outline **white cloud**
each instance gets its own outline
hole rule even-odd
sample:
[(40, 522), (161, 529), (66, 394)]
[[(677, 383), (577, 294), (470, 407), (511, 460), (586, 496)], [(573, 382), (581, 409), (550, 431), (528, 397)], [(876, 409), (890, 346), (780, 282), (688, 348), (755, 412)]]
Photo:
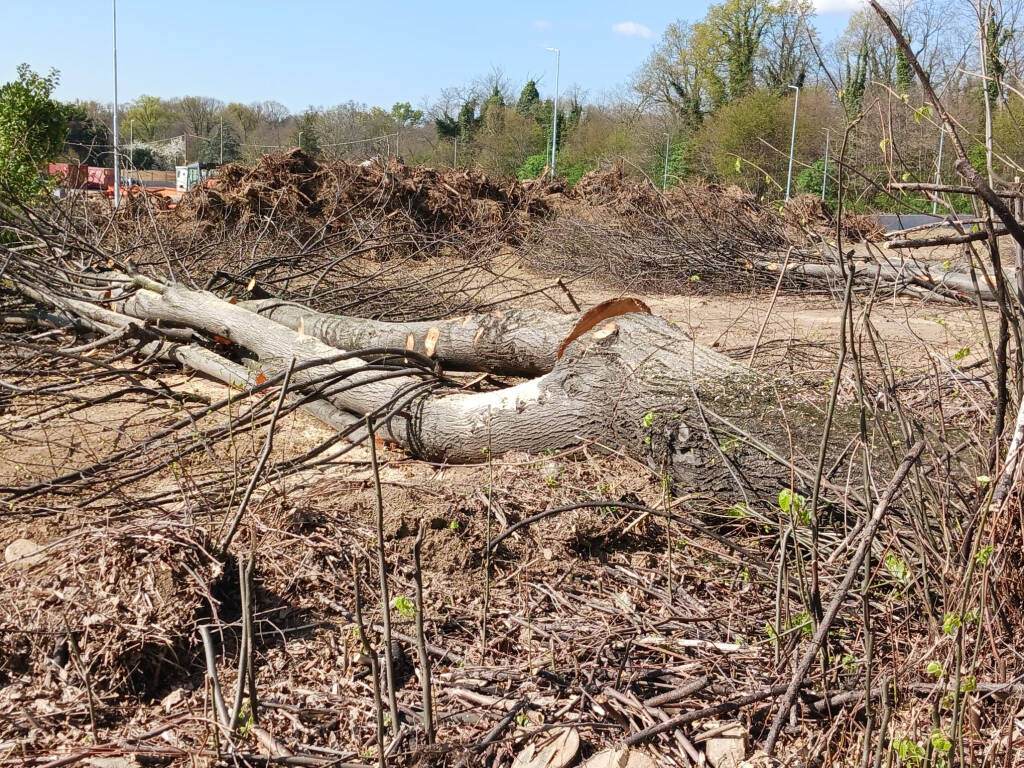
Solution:
[(551, 22), (542, 18), (537, 20), (533, 21), (533, 26), (537, 29), (542, 30), (547, 29), (551, 27)]
[(865, 0), (813, 0), (813, 4), (815, 11), (819, 14), (840, 14), (853, 12), (863, 9), (866, 5)]
[(651, 29), (644, 25), (631, 21), (626, 21), (612, 25), (612, 31), (617, 34), (625, 37), (648, 38), (654, 37)]

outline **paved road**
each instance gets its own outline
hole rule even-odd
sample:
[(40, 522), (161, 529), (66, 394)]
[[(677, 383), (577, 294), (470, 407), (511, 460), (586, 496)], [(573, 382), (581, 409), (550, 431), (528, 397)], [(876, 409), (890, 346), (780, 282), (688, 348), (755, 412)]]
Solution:
[(897, 231), (934, 222), (941, 222), (945, 217), (940, 215), (916, 214), (885, 214), (876, 216), (878, 220), (887, 231)]

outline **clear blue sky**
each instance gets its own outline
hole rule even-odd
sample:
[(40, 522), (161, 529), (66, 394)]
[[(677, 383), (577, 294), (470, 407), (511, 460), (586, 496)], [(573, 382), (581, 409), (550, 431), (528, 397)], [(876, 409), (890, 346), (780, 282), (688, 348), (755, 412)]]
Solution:
[[(554, 82), (554, 54), (543, 50), (547, 45), (562, 48), (561, 87), (579, 85), (594, 99), (624, 83), (641, 64), (668, 24), (678, 18), (697, 19), (704, 14), (709, 1), (622, 3), (609, 0), (546, 2), (536, 0), (427, 2), (331, 2), (324, 0), (220, 0), (160, 2), (149, 0), (120, 0), (118, 7), (119, 100), (124, 103), (144, 93), (164, 97), (199, 95), (233, 101), (278, 100), (294, 112), (309, 106), (332, 106), (349, 100), (388, 107), (398, 101), (411, 101), (414, 106), (435, 100), (442, 88), (464, 84), (496, 67), (506, 72), (516, 89), (531, 76), (539, 80), (542, 93), (551, 93)], [(62, 75), (56, 98), (112, 101), (111, 4), (102, 0), (50, 0), (43, 6), (27, 0), (0, 0), (0, 21), (4, 39), (0, 51), (0, 83), (14, 78), (16, 66), (23, 61), (42, 73), (54, 66)], [(826, 40), (843, 29), (853, 0), (817, 0), (816, 5), (835, 10), (819, 15), (818, 26)]]

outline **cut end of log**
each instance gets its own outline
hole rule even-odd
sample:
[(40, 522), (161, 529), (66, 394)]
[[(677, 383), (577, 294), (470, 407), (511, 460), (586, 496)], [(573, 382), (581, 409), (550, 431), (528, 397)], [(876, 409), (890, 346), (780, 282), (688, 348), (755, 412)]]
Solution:
[(415, 346), (415, 338), (413, 334), (409, 333), (406, 338), (405, 349), (410, 350), (414, 350)]
[[(610, 318), (631, 313), (651, 314), (650, 308), (643, 302), (638, 299), (627, 297), (623, 297), (602, 302), (589, 310), (581, 317), (558, 349), (557, 358), (561, 358), (565, 350), (571, 343), (585, 334), (600, 323)], [(595, 335), (594, 338), (604, 338), (614, 331), (614, 323), (613, 328), (602, 336)]]

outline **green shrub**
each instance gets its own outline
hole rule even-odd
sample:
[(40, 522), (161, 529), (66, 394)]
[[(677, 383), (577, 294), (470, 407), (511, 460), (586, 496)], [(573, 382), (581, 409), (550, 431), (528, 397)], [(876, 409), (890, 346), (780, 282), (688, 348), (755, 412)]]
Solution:
[(39, 173), (45, 164), (57, 158), (62, 151), (68, 128), (62, 107), (49, 97), (59, 81), (58, 74), (54, 69), (45, 77), (34, 73), (25, 63), (17, 67), (18, 79), (0, 86), (0, 199), (13, 200), (25, 200), (45, 192), (53, 183)]
[(558, 169), (558, 175), (564, 177), (569, 186), (573, 186), (587, 173), (595, 169), (595, 166), (582, 162), (578, 162), (568, 166), (560, 166)]
[(517, 170), (517, 177), (522, 180), (538, 178), (543, 172), (547, 164), (548, 159), (545, 154), (536, 154), (528, 157)]
[[(691, 165), (691, 145), (689, 139), (684, 139), (670, 145), (667, 170), (667, 187), (673, 187), (693, 172)], [(660, 155), (650, 168), (650, 177), (660, 188), (666, 172), (664, 161), (664, 155)]]
[[(820, 196), (822, 188), (822, 181), (825, 174), (825, 164), (822, 157), (809, 166), (802, 169), (796, 176), (795, 185), (797, 191)], [(837, 198), (837, 192), (834, 179), (830, 177), (826, 184), (825, 196), (827, 200), (835, 202)]]

